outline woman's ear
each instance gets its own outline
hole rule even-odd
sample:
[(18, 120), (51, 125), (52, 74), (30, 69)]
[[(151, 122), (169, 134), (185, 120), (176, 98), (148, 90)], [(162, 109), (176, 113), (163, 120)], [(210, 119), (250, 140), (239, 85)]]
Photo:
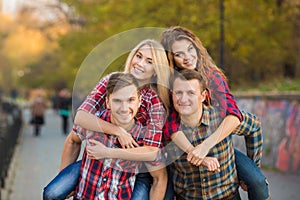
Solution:
[(106, 107), (109, 111), (111, 108), (111, 107), (109, 103), (109, 98), (107, 96), (105, 99), (106, 103)]

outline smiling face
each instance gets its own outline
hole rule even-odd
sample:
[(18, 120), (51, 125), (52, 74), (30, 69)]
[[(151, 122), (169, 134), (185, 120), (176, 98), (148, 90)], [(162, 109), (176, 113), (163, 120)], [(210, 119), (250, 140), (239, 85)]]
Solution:
[(132, 59), (131, 64), (131, 68), (130, 73), (138, 80), (139, 84), (145, 84), (149, 83), (151, 78), (155, 72), (154, 68), (153, 57), (150, 46), (146, 45), (144, 45), (136, 52)]
[(138, 110), (140, 102), (140, 99), (138, 93), (137, 87), (134, 85), (130, 85), (113, 92), (114, 93), (110, 94), (106, 100), (107, 108), (111, 110), (111, 119), (113, 123), (122, 127), (126, 129), (134, 124), (134, 118)]
[(179, 40), (175, 40), (171, 48), (173, 56), (176, 66), (182, 69), (190, 69), (192, 70), (196, 68), (197, 62), (197, 53), (195, 48), (192, 42), (187, 39), (183, 39)]
[(176, 78), (173, 84), (172, 98), (174, 103), (174, 106), (176, 110), (180, 115), (182, 119), (191, 117), (198, 118), (202, 115), (202, 103), (205, 99), (205, 94), (200, 88), (200, 84), (198, 80), (196, 79), (187, 80), (183, 80), (179, 78)]

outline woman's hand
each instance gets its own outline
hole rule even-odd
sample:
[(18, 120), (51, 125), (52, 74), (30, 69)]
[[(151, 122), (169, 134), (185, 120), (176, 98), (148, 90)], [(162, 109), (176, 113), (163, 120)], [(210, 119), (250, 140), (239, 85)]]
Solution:
[(219, 172), (220, 170), (220, 165), (217, 159), (218, 158), (212, 157), (205, 157), (202, 162), (202, 165), (206, 167), (208, 171), (215, 172)]
[(203, 159), (204, 158), (205, 158), (208, 153), (210, 148), (207, 148), (207, 144), (206, 146), (205, 142), (202, 142), (202, 143), (198, 145), (191, 150), (189, 152), (187, 156), (187, 160), (193, 164), (195, 163), (195, 165), (199, 166), (201, 163)]
[(109, 154), (109, 148), (105, 146), (105, 145), (98, 141), (92, 139), (88, 140), (88, 142), (89, 145), (86, 147), (88, 157), (91, 159), (99, 159), (108, 158)]
[(121, 127), (119, 127), (121, 131), (120, 132), (117, 137), (120, 144), (122, 148), (132, 148), (137, 147), (139, 146), (133, 138), (132, 135), (127, 132), (126, 131), (126, 130)]

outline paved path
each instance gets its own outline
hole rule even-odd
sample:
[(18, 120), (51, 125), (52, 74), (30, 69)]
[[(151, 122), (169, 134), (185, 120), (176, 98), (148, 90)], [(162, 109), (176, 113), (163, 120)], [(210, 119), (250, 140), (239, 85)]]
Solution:
[[(61, 119), (56, 113), (51, 110), (48, 110), (45, 118), (46, 124), (43, 126), (40, 137), (33, 137), (33, 130), (31, 126), (26, 123), (19, 138), (19, 144), (15, 151), (15, 155), (11, 164), (10, 176), (6, 183), (7, 187), (9, 188), (7, 192), (8, 196), (3, 200), (38, 200), (43, 198), (41, 196), (43, 188), (57, 172), (60, 164), (61, 153), (66, 136), (62, 134), (61, 127)], [(23, 114), (25, 123), (28, 122), (29, 116), (29, 110), (24, 110)]]
[[(32, 133), (33, 131), (31, 126), (25, 125), (20, 136), (19, 144), (16, 149), (14, 157), (11, 165), (11, 169), (9, 173), (9, 177), (6, 182), (6, 189), (2, 193), (2, 200), (37, 200), (42, 199), (42, 192), (43, 188), (56, 174), (59, 167), (62, 149), (65, 138), (61, 131), (61, 122), (59, 116), (51, 110), (48, 110), (46, 117), (46, 125), (43, 127), (41, 136), (35, 138)], [(271, 196), (273, 200), (300, 199), (299, 194), (300, 176), (285, 175), (281, 173), (277, 173), (269, 171), (264, 171), (270, 183)], [(28, 122), (29, 114), (28, 110), (24, 110), (24, 120)], [(247, 199), (246, 193), (242, 192), (242, 199)]]

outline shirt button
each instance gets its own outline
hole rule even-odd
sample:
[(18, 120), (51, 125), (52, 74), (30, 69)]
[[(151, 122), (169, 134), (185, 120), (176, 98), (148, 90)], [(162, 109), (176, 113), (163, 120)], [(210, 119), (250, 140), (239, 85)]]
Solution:
[(206, 180), (204, 177), (202, 181), (205, 182)]
[(107, 180), (107, 178), (103, 178), (103, 181), (106, 182)]

